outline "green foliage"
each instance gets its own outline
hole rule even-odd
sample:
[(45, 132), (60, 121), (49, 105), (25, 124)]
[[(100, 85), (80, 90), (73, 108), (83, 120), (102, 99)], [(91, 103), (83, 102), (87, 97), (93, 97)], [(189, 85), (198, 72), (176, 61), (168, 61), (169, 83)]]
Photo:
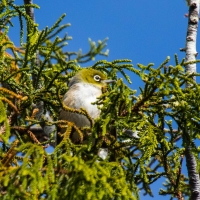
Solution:
[[(5, 0), (0, 5), (1, 26), (0, 39), (0, 80), (1, 84), (0, 93), (0, 173), (1, 177), (0, 184), (0, 199), (139, 199), (139, 187), (144, 193), (152, 196), (151, 185), (163, 176), (166, 180), (164, 184), (165, 189), (160, 190), (160, 194), (164, 195), (169, 194), (173, 197), (180, 195), (189, 197), (188, 178), (181, 171), (185, 151), (183, 139), (192, 145), (194, 154), (198, 157), (200, 149), (195, 146), (194, 139), (198, 140), (200, 129), (199, 125), (200, 115), (200, 86), (193, 81), (192, 76), (199, 76), (199, 74), (184, 74), (184, 60), (180, 62), (175, 55), (175, 66), (168, 65), (169, 58), (156, 68), (151, 64), (145, 66), (139, 63), (137, 68), (133, 67), (130, 60), (117, 60), (110, 62), (103, 60), (97, 62), (91, 67), (106, 73), (109, 78), (117, 81), (106, 89), (96, 103), (101, 110), (101, 114), (92, 127), (79, 129), (69, 122), (58, 120), (59, 111), (62, 106), (62, 97), (67, 92), (69, 79), (81, 68), (79, 64), (93, 59), (97, 55), (107, 55), (107, 52), (103, 52), (106, 40), (99, 41), (97, 45), (89, 39), (90, 49), (85, 55), (80, 52), (64, 52), (63, 48), (71, 38), (66, 35), (62, 38), (56, 36), (70, 24), (60, 25), (64, 15), (50, 28), (39, 31), (38, 26), (25, 12), (25, 6), (38, 8), (37, 5), (16, 6), (13, 1)], [(46, 140), (33, 132), (34, 125), (40, 126), (41, 124), (54, 125), (58, 128), (62, 126), (67, 126), (67, 132), (60, 136), (64, 139), (57, 145), (52, 153), (47, 153), (46, 148), (55, 140), (54, 131)], [(16, 47), (8, 36), (8, 25), (13, 25), (10, 20), (14, 17), (19, 17), (21, 48)], [(144, 88), (140, 88), (140, 94), (136, 95), (136, 91), (127, 86), (118, 76), (119, 73), (131, 84), (130, 77), (125, 73), (128, 71), (140, 77), (144, 84)], [(70, 139), (70, 135), (73, 128), (77, 129), (84, 139), (90, 141), (86, 144), (73, 144)], [(46, 119), (43, 114), (41, 118), (37, 117), (39, 111), (35, 105), (42, 101), (44, 105), (44, 112), (49, 111), (52, 120)], [(108, 149), (108, 155), (104, 161), (97, 153), (103, 148)], [(186, 129), (191, 131), (190, 138), (184, 138)], [(130, 133), (138, 132), (139, 138), (131, 137)], [(190, 88), (182, 88), (186, 82), (190, 84)], [(91, 143), (94, 136), (96, 140), (95, 144)], [(8, 53), (7, 49), (12, 50), (12, 54)], [(88, 116), (83, 110), (79, 111)], [(24, 31), (26, 27), (26, 36)]]
[(0, 97), (0, 122), (2, 126), (2, 131), (1, 129), (0, 132), (2, 135), (1, 131), (4, 133), (1, 137), (2, 141), (5, 141), (3, 142), (7, 143), (10, 135), (10, 129), (9, 124), (7, 119), (6, 110), (4, 105)]
[[(22, 157), (23, 161), (20, 166), (11, 166), (6, 170), (1, 169), (1, 182), (6, 192), (1, 198), (4, 199), (18, 199), (16, 198), (25, 199), (66, 199), (66, 197), (69, 199), (111, 199), (118, 196), (119, 198), (128, 199), (136, 199), (132, 197), (131, 191), (125, 186), (124, 188), (125, 180), (125, 173), (121, 167), (116, 163), (98, 162), (96, 158), (86, 161), (81, 158), (84, 152), (82, 147), (78, 149), (68, 140), (62, 142), (55, 150), (53, 154), (47, 154), (42, 146), (36, 144), (28, 143), (21, 145), (15, 150), (18, 152), (24, 152)], [(71, 151), (73, 148), (79, 156), (72, 156)]]

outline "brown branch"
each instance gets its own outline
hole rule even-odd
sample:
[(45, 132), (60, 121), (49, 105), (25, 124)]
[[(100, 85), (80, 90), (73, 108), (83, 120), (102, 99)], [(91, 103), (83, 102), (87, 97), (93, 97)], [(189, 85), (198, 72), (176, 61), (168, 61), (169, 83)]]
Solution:
[(179, 200), (183, 200), (184, 199), (181, 191), (179, 191), (179, 186), (181, 174), (183, 160), (184, 156), (182, 154), (180, 161), (180, 165), (177, 173), (178, 173), (176, 181), (176, 186), (174, 188), (176, 195), (178, 199)]
[(32, 129), (29, 127), (24, 127), (16, 126), (12, 126), (11, 128), (12, 130), (16, 130), (23, 133), (28, 133), (30, 137), (32, 140), (33, 141), (38, 144), (41, 144), (38, 139), (37, 139), (35, 135), (37, 135), (31, 131), (35, 130), (33, 129)]
[(41, 144), (37, 139), (33, 133), (29, 130), (27, 131), (30, 137), (35, 143), (40, 144)]
[(10, 163), (16, 154), (17, 152), (15, 149), (15, 148), (19, 142), (17, 139), (16, 141), (14, 141), (11, 147), (5, 155), (1, 161), (1, 164), (2, 162), (3, 166), (7, 166), (6, 167), (10, 165)]
[(7, 103), (8, 103), (9, 106), (13, 108), (16, 113), (19, 114), (19, 110), (17, 108), (11, 101), (4, 97), (0, 97), (0, 100), (5, 101)]

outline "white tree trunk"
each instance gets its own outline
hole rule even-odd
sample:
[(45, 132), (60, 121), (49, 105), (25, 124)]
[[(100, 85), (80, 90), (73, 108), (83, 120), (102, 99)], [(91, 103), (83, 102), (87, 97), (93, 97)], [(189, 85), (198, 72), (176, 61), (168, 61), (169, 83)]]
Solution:
[[(196, 50), (196, 46), (197, 32), (199, 17), (199, 0), (190, 0), (188, 3), (189, 7), (188, 24), (186, 40), (186, 45), (184, 51), (185, 49), (186, 54), (185, 61), (187, 62), (191, 61), (195, 61), (198, 54)], [(200, 185), (199, 174), (196, 168), (197, 167), (196, 160), (191, 150), (192, 149), (190, 137), (190, 133), (186, 128), (185, 132), (183, 136), (183, 140), (185, 145), (186, 150), (185, 151), (186, 160), (188, 172), (190, 189), (191, 193), (191, 198), (189, 199), (196, 200), (200, 200)], [(186, 72), (191, 73), (189, 74), (196, 73), (196, 63), (192, 63), (194, 64), (190, 64), (186, 65)], [(186, 87), (190, 87), (190, 85), (186, 83)], [(195, 80), (196, 80), (194, 76), (193, 78)]]

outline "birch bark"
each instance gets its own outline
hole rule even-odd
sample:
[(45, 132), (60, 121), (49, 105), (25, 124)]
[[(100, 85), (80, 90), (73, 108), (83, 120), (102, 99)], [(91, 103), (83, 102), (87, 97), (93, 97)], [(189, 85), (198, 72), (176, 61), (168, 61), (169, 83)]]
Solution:
[[(190, 0), (188, 3), (189, 7), (188, 24), (186, 40), (186, 45), (184, 49), (186, 53), (185, 61), (187, 62), (191, 61), (195, 61), (198, 54), (196, 50), (196, 46), (197, 32), (199, 17), (199, 0)], [(197, 170), (197, 166), (195, 157), (192, 152), (191, 140), (188, 138), (190, 138), (190, 134), (189, 129), (188, 131), (186, 127), (186, 130), (184, 131), (183, 140), (186, 150), (185, 149), (186, 162), (188, 172), (190, 189), (191, 193), (191, 198), (189, 199), (196, 200), (200, 200), (200, 185), (199, 174)], [(191, 73), (196, 73), (196, 63), (192, 63), (194, 64), (190, 64), (186, 65), (186, 72)], [(186, 84), (186, 87), (190, 87), (190, 84)], [(192, 79), (196, 80), (195, 75)]]

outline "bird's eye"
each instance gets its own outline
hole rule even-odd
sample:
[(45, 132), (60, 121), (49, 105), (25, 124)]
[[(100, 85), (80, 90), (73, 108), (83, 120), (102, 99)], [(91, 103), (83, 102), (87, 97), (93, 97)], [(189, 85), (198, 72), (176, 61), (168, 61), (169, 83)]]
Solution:
[(94, 80), (99, 82), (101, 79), (102, 78), (98, 75), (95, 75), (94, 78)]

